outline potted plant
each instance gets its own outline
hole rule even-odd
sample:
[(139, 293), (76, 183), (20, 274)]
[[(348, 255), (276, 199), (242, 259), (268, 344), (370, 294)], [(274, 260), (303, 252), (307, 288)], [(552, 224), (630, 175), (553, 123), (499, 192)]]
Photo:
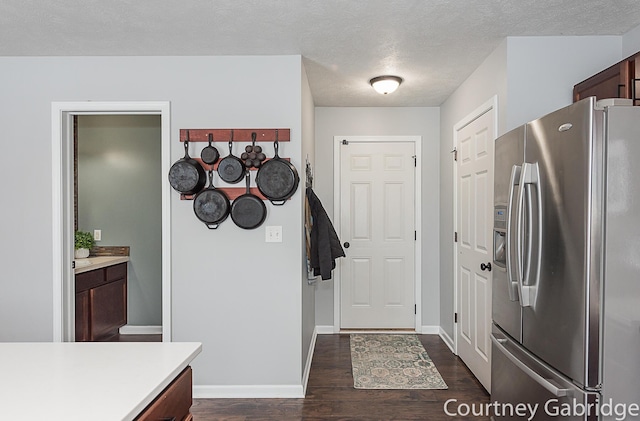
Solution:
[(75, 258), (85, 258), (89, 256), (89, 251), (95, 245), (94, 239), (91, 233), (87, 232), (79, 231), (75, 231)]

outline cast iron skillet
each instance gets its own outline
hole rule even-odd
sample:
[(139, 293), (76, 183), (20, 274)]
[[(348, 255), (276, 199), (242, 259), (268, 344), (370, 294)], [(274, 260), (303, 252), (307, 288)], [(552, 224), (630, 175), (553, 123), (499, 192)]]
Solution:
[(203, 222), (209, 229), (215, 229), (228, 217), (230, 210), (230, 203), (228, 198), (223, 191), (215, 189), (213, 182), (213, 170), (209, 170), (209, 184), (208, 188), (203, 190), (196, 195), (193, 202), (194, 212), (197, 218)]
[(228, 183), (234, 184), (239, 182), (244, 177), (245, 167), (243, 161), (238, 157), (234, 156), (232, 152), (233, 138), (233, 131), (231, 131), (231, 139), (229, 142), (229, 155), (222, 159), (218, 165), (218, 173), (222, 180)]
[(250, 172), (246, 170), (246, 193), (234, 200), (231, 207), (231, 218), (238, 227), (245, 229), (254, 229), (262, 225), (266, 217), (267, 212), (265, 204), (261, 199), (250, 192)]
[(219, 153), (217, 149), (212, 145), (213, 139), (213, 134), (209, 132), (208, 137), (208, 146), (202, 149), (201, 154), (201, 158), (204, 163), (209, 165), (213, 165), (218, 161), (219, 157)]
[(274, 143), (275, 154), (274, 158), (263, 163), (259, 169), (256, 178), (256, 184), (261, 193), (275, 205), (283, 205), (294, 194), (297, 189), (299, 181), (299, 177), (295, 166), (288, 161), (280, 158), (278, 154), (278, 132), (276, 129), (276, 139)]
[(170, 169), (168, 176), (170, 184), (176, 191), (186, 195), (194, 194), (202, 190), (206, 182), (206, 174), (204, 168), (195, 160), (190, 157), (188, 153), (189, 133), (187, 130), (187, 138), (184, 143), (185, 156), (174, 163)]

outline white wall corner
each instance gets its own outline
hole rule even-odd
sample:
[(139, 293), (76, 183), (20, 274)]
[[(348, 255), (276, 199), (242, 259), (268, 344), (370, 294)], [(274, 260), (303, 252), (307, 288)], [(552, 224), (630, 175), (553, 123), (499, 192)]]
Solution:
[(304, 391), (302, 385), (193, 385), (193, 398), (200, 399), (229, 398), (254, 398), (258, 399), (293, 398), (304, 398)]
[(303, 396), (306, 396), (306, 393), (308, 381), (314, 353), (316, 342), (318, 331), (317, 325), (314, 329), (311, 340), (307, 357), (304, 371), (302, 379)]
[(439, 330), (438, 334), (449, 348), (450, 349), (452, 353), (456, 354), (455, 349), (454, 342), (452, 338), (441, 328), (439, 328)]
[(441, 329), (439, 326), (421, 326), (421, 334), (433, 335), (437, 335), (440, 333)]
[(315, 331), (315, 332), (317, 335), (324, 334), (332, 334), (336, 333), (333, 325), (327, 325), (325, 326), (316, 326)]

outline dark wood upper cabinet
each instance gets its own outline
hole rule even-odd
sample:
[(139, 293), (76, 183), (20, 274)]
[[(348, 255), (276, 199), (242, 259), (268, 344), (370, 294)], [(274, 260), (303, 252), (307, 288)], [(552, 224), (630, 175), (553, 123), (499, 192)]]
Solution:
[(598, 99), (613, 98), (622, 98), (633, 99), (635, 105), (640, 105), (640, 52), (623, 60), (579, 83), (574, 86), (573, 93), (573, 100), (575, 102), (590, 96), (594, 96)]

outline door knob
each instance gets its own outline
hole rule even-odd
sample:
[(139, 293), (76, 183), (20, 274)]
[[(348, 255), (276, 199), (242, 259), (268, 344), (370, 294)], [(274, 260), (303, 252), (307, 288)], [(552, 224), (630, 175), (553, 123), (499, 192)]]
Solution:
[(344, 248), (348, 248), (350, 247), (350, 243), (348, 242), (346, 242), (343, 244)]
[(490, 271), (492, 270), (492, 266), (490, 262), (486, 263), (488, 264), (482, 263), (481, 263), (480, 267), (482, 271), (486, 271), (484, 270)]

